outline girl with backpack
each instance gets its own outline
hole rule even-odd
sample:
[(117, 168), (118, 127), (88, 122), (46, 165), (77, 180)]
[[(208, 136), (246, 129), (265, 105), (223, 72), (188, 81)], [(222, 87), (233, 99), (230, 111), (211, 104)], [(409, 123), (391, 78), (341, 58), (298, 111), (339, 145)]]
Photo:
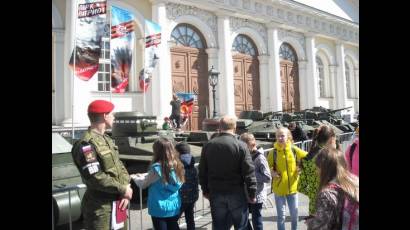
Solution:
[(331, 147), (336, 148), (336, 135), (334, 129), (326, 125), (322, 125), (317, 128), (314, 131), (312, 139), (312, 144), (309, 151), (307, 156), (303, 159), (301, 163), (302, 169), (300, 176), (300, 180), (298, 186), (298, 191), (303, 194), (307, 195), (309, 199), (309, 215), (306, 219), (311, 218), (315, 210), (315, 202), (317, 194), (319, 187), (319, 176), (316, 171), (315, 159), (319, 151), (326, 147)]
[(359, 179), (347, 170), (346, 163), (344, 155), (341, 151), (334, 148), (325, 148), (320, 151), (315, 160), (315, 163), (318, 168), (318, 173), (320, 176), (320, 191), (318, 194), (316, 201), (316, 212), (313, 218), (307, 220), (306, 223), (309, 230), (359, 230)]
[(132, 174), (131, 177), (138, 186), (143, 189), (148, 187), (148, 199), (147, 204), (148, 208), (148, 212), (152, 220), (154, 229), (159, 230), (179, 230), (178, 220), (179, 218), (181, 203), (181, 199), (179, 191), (185, 181), (183, 163), (179, 160), (179, 155), (175, 150), (172, 142), (164, 137), (161, 137), (153, 143), (153, 158), (148, 173), (142, 174)]
[(272, 189), (274, 194), (278, 218), (277, 223), (277, 230), (285, 230), (285, 217), (286, 203), (287, 201), (291, 217), (291, 229), (296, 230), (298, 221), (298, 203), (297, 186), (299, 178), (299, 173), (298, 162), (307, 155), (307, 152), (293, 145), (292, 136), (288, 128), (282, 127), (276, 131), (276, 141), (273, 146), (274, 148), (269, 153), (267, 158), (270, 169), (271, 167), (272, 185)]

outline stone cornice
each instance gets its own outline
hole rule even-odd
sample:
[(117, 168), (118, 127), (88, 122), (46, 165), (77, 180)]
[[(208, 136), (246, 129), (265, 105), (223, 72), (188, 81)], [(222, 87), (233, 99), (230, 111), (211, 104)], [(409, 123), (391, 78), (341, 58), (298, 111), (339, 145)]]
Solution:
[[(359, 38), (359, 25), (356, 23), (310, 8), (287, 1), (279, 0), (274, 1), (260, 0), (179, 0), (179, 4), (197, 4), (209, 10), (213, 8), (213, 11), (223, 12), (230, 16), (244, 18), (250, 18), (254, 21), (267, 24), (268, 25), (273, 22), (284, 25), (288, 29), (292, 28), (298, 31), (309, 31), (337, 39), (355, 44), (358, 44)], [(173, 2), (175, 0), (169, 0), (169, 2)]]
[(245, 19), (235, 17), (231, 17), (230, 20), (230, 26), (232, 31), (236, 31), (238, 29), (242, 27), (247, 27), (255, 29), (261, 36), (266, 44), (268, 43), (267, 40), (267, 30), (264, 24), (259, 23)]
[(217, 40), (217, 16), (211, 12), (192, 6), (173, 3), (167, 3), (166, 6), (167, 18), (171, 20), (173, 20), (179, 17), (179, 16), (188, 15), (194, 16), (199, 18), (209, 26), (214, 34), (214, 36)]
[(159, 4), (164, 4), (169, 1), (165, 0), (150, 0), (148, 1), (154, 5)]

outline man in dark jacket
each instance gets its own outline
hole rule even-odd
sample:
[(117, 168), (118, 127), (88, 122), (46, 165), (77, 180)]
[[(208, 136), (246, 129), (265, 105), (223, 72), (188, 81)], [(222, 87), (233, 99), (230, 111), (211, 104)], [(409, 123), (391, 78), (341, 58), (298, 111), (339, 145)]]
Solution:
[[(248, 201), (255, 204), (256, 182), (254, 167), (250, 153), (245, 143), (237, 139), (235, 135), (236, 123), (236, 117), (228, 116), (224, 116), (220, 121), (220, 134), (216, 137), (212, 139), (203, 147), (199, 167), (199, 180), (204, 196), (210, 200), (211, 212), (214, 229), (230, 229), (233, 223), (235, 229), (246, 229), (248, 221)], [(246, 196), (245, 189), (246, 189), (249, 197)]]
[(181, 102), (178, 98), (176, 94), (174, 92), (173, 96), (173, 100), (170, 103), (170, 104), (172, 107), (172, 109), (171, 116), (169, 117), (173, 123), (175, 128), (178, 130), (181, 128), (181, 114), (180, 110), (181, 106)]

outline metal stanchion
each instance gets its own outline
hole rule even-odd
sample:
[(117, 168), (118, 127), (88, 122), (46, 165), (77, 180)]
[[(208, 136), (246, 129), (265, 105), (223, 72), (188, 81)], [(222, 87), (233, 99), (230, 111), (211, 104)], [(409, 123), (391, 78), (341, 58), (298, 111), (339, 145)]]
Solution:
[(131, 230), (131, 215), (130, 210), (131, 200), (129, 200), (128, 207), (128, 230)]
[(141, 225), (140, 223), (141, 228), (140, 229), (142, 230), (143, 229), (143, 225), (142, 214), (143, 216), (142, 211), (142, 190), (143, 189), (139, 188), (140, 205), (140, 217)]
[[(204, 216), (205, 215), (205, 211), (204, 210), (205, 208), (204, 208), (204, 196), (202, 195), (202, 215)], [(202, 193), (203, 194), (203, 193)]]
[(72, 222), (71, 218), (72, 220), (71, 215), (71, 190), (68, 191), (69, 199), (69, 229), (72, 230)]
[(52, 230), (54, 230), (54, 206), (53, 208), (54, 204), (53, 197), (52, 198)]

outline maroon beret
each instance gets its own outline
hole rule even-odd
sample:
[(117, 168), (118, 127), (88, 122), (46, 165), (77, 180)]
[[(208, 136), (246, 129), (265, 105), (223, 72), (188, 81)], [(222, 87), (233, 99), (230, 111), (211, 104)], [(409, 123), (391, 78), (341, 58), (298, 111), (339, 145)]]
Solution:
[(114, 106), (111, 102), (103, 100), (96, 100), (92, 102), (91, 102), (88, 107), (88, 113), (107, 113), (111, 112), (114, 108)]

